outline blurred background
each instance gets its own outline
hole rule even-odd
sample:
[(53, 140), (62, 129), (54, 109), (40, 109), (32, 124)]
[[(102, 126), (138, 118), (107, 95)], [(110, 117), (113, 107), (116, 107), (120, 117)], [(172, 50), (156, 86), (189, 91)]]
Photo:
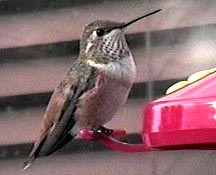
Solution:
[(131, 154), (120, 153), (108, 150), (97, 142), (77, 140), (51, 156), (38, 159), (28, 171), (20, 172), (22, 164), (31, 149), (33, 141), (38, 135), (44, 111), (53, 90), (78, 55), (79, 43), (79, 37), (85, 24), (98, 19), (105, 19), (117, 21), (125, 21), (160, 8), (164, 11), (136, 23), (127, 30), (127, 39), (134, 55), (138, 70), (137, 78), (127, 103), (119, 111), (116, 116), (107, 126), (113, 128), (125, 128), (130, 134), (130, 141), (134, 142), (138, 140), (137, 134), (142, 130), (142, 108), (148, 102), (163, 95), (167, 88), (175, 82), (184, 79), (189, 75), (197, 71), (211, 68), (216, 66), (216, 0), (210, 0), (91, 0), (83, 0), (79, 1), (71, 0), (0, 0), (0, 7), (0, 175), (15, 175), (19, 174), (40, 175), (73, 175), (119, 174), (150, 175), (181, 175), (186, 174), (195, 175), (214, 175), (216, 171), (216, 151), (187, 151), (172, 151)]

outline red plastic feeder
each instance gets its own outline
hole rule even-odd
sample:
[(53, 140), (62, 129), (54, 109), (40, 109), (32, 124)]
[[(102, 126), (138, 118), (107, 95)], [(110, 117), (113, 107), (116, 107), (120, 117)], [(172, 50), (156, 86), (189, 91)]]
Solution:
[(154, 101), (147, 105), (144, 111), (145, 120), (143, 126), (143, 130), (142, 135), (146, 142), (149, 147), (160, 148), (178, 147), (201, 146), (201, 147), (216, 146), (216, 73), (214, 73), (204, 78), (185, 87), (178, 91)]
[[(182, 148), (186, 149), (191, 148), (216, 148), (216, 73), (212, 73), (204, 78), (185, 87), (173, 93), (158, 99), (150, 103), (144, 108), (143, 117), (144, 118), (142, 135), (143, 143), (139, 144), (130, 144), (118, 141), (119, 138), (125, 136), (126, 132), (123, 130), (116, 130), (113, 134), (109, 136), (102, 134), (98, 139), (103, 144), (113, 149), (126, 152), (140, 152), (158, 149), (165, 149)], [(82, 130), (80, 134), (82, 138), (93, 139), (95, 138), (92, 131)]]

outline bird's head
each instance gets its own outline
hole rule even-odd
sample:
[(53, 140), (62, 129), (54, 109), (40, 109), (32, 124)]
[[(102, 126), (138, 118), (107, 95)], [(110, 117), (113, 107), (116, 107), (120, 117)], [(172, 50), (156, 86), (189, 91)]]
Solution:
[(116, 22), (105, 20), (100, 20), (89, 23), (91, 24), (86, 25), (83, 31), (80, 42), (80, 53), (81, 55), (85, 55), (85, 57), (90, 57), (101, 58), (108, 61), (116, 59), (120, 59), (129, 54), (130, 51), (125, 38), (124, 33), (126, 27), (143, 18), (159, 12), (161, 10), (157, 10), (155, 11), (150, 13), (139, 17), (129, 21), (130, 22)]

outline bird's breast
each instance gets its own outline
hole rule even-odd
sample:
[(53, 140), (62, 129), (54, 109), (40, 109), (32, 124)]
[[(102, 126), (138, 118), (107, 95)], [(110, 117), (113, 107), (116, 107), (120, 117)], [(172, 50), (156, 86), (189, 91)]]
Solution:
[(88, 128), (96, 128), (101, 125), (102, 125), (111, 120), (114, 115), (120, 107), (120, 106), (124, 104), (129, 94), (133, 82), (136, 75), (136, 67), (131, 53), (129, 56), (121, 60), (103, 65), (96, 66), (99, 71), (95, 82), (95, 86), (91, 89), (84, 93), (79, 99), (78, 108), (77, 106), (76, 116), (81, 125)]
[(112, 80), (102, 76), (99, 76), (95, 87), (81, 96), (79, 102), (77, 110), (76, 115), (81, 125), (85, 127), (86, 128), (96, 128), (99, 126), (104, 124), (110, 120), (111, 120), (114, 115), (121, 105), (124, 104), (127, 99), (129, 93), (131, 88), (132, 84), (130, 86), (126, 86), (123, 84)]

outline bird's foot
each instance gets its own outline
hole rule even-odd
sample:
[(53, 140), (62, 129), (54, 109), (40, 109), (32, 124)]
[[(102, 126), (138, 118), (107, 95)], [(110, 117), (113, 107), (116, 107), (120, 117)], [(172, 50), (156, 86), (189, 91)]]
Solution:
[(106, 128), (102, 126), (98, 127), (98, 128), (94, 130), (94, 135), (96, 139), (100, 137), (102, 135), (111, 136), (113, 133), (113, 129)]

